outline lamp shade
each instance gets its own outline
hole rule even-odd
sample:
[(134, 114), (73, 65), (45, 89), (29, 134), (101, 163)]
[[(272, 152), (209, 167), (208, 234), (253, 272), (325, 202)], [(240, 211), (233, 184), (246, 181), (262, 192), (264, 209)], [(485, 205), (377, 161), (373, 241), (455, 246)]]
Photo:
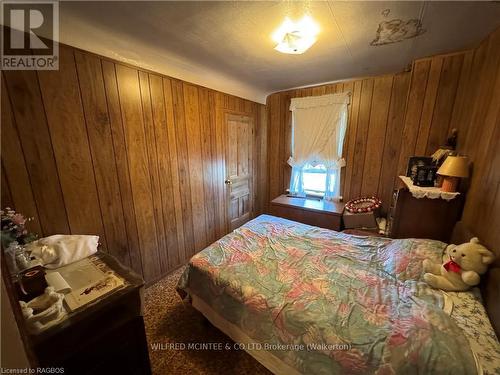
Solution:
[(463, 178), (468, 177), (469, 173), (468, 162), (468, 157), (464, 156), (448, 156), (437, 172), (439, 175), (446, 176), (455, 177), (459, 177)]

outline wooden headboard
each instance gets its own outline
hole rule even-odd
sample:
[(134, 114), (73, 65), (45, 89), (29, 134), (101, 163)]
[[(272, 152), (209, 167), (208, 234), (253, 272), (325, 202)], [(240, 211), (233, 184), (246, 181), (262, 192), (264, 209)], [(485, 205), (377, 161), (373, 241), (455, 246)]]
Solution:
[[(497, 336), (500, 338), (500, 264), (499, 260), (500, 256), (498, 252), (496, 252), (497, 258), (486, 274), (482, 276), (481, 285), (480, 284), (481, 291), (488, 315)], [(458, 222), (454, 228), (450, 242), (456, 244), (467, 242), (475, 235), (467, 228), (463, 222)]]

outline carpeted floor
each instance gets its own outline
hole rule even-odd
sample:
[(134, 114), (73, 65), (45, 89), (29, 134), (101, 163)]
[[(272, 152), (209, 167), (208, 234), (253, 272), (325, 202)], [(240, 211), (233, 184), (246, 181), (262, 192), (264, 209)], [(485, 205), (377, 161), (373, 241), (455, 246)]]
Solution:
[[(271, 373), (244, 351), (226, 350), (221, 351), (201, 350), (182, 350), (165, 347), (167, 343), (199, 343), (223, 343), (223, 347), (228, 342), (232, 347), (232, 341), (220, 331), (208, 323), (201, 314), (189, 305), (182, 302), (175, 289), (178, 280), (184, 268), (183, 267), (146, 289), (145, 296), (144, 317), (152, 370), (154, 375), (175, 374), (264, 374), (269, 375)], [(151, 344), (164, 344), (163, 348), (154, 350)]]

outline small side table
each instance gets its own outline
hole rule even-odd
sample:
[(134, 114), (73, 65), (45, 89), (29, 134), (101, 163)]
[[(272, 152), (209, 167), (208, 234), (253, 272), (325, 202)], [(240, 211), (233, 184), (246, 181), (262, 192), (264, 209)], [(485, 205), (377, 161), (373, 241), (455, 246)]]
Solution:
[(96, 255), (117, 274), (126, 280), (126, 286), (96, 300), (69, 314), (67, 318), (60, 323), (38, 334), (29, 334), (10, 278), (4, 278), (11, 303), (31, 367), (56, 368), (63, 368), (65, 374), (151, 374), (150, 365), (142, 311), (142, 289), (144, 282), (141, 277), (123, 265), (115, 257), (99, 251)]

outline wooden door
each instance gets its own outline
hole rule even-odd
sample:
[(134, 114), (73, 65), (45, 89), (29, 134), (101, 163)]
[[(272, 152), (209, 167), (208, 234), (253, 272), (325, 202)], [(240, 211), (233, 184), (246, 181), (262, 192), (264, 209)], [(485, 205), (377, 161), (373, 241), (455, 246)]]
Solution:
[(227, 131), (226, 163), (226, 177), (225, 182), (227, 198), (228, 216), (228, 223), (231, 231), (250, 220), (253, 214), (253, 188), (252, 184), (253, 176), (253, 118), (244, 115), (226, 114), (226, 127)]

